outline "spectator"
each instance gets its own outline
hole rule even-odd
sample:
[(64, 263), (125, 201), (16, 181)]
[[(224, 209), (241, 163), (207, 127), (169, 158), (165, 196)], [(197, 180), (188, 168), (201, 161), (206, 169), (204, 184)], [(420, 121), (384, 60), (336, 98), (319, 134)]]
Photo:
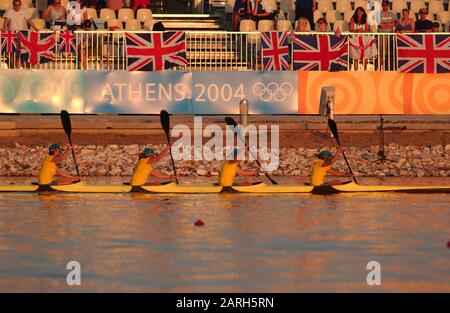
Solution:
[(148, 0), (134, 0), (132, 8), (134, 14), (136, 14), (138, 7), (142, 8), (146, 8), (149, 5), (150, 1)]
[(383, 33), (388, 33), (392, 32), (395, 28), (397, 23), (397, 15), (393, 13), (393, 12), (389, 10), (389, 1), (385, 0), (383, 0), (382, 3), (382, 10), (380, 14), (380, 24), (378, 28), (378, 32)]
[(37, 27), (33, 23), (30, 16), (26, 10), (21, 8), (21, 0), (13, 0), (13, 7), (5, 11), (4, 18), (5, 18), (3, 26), (3, 31), (9, 30), (16, 31), (27, 30), (29, 25), (34, 29), (32, 30), (38, 31)]
[(272, 10), (267, 7), (267, 3), (266, 0), (250, 0), (252, 9), (251, 12), (251, 19), (257, 21), (266, 19), (270, 19), (273, 20), (274, 16)]
[(250, 18), (251, 14), (251, 5), (249, 0), (236, 0), (233, 9), (233, 30), (235, 31), (239, 30), (239, 24), (241, 19), (246, 19)]
[(402, 16), (396, 27), (396, 32), (401, 33), (410, 33), (415, 31), (415, 23), (413, 19), (409, 17), (409, 10), (405, 7), (402, 11)]
[(107, 0), (107, 8), (111, 9), (111, 10), (115, 11), (117, 17), (118, 12), (122, 7), (122, 0)]
[(303, 17), (307, 18), (310, 24), (310, 25), (311, 30), (314, 24), (313, 14), (315, 10), (316, 6), (316, 0), (297, 0), (296, 3), (296, 20), (298, 20), (302, 17)]
[(61, 6), (61, 0), (55, 0), (53, 4), (48, 6), (46, 10), (45, 10), (43, 14), (43, 18), (48, 24), (49, 28), (53, 30), (60, 29), (61, 27), (66, 25), (66, 13), (65, 8)]
[(296, 30), (294, 31), (299, 32), (310, 32), (310, 28), (308, 24), (309, 22), (307, 18), (305, 17), (301, 17), (298, 21)]
[(70, 1), (67, 5), (67, 17), (66, 19), (68, 27), (71, 30), (77, 30), (82, 28), (82, 25), (83, 21), (88, 19), (87, 12), (86, 8), (85, 8), (83, 3), (82, 0), (77, 0), (75, 1)]
[(429, 20), (426, 18), (428, 14), (428, 10), (425, 8), (423, 8), (419, 10), (419, 19), (416, 21), (415, 26), (416, 32), (430, 32), (432, 31), (433, 23)]
[(358, 7), (355, 11), (354, 15), (351, 17), (350, 26), (350, 31), (359, 33), (360, 32), (369, 32), (369, 25), (367, 19), (367, 15), (365, 11), (362, 7)]
[(316, 31), (321, 32), (330, 32), (331, 30), (326, 19), (322, 17), (317, 20), (316, 27)]
[(433, 22), (432, 27), (432, 32), (440, 32), (440, 24), (437, 22)]

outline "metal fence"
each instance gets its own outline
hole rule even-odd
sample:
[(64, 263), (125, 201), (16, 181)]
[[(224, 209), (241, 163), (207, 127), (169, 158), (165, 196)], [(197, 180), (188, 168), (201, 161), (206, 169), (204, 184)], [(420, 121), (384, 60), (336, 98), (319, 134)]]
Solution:
[[(259, 32), (228, 32), (224, 31), (210, 32), (191, 31), (186, 33), (186, 52), (189, 65), (176, 67), (172, 70), (195, 71), (229, 71), (262, 70), (262, 53)], [(19, 68), (29, 69), (88, 70), (126, 70), (125, 31), (96, 31), (76, 31), (77, 49), (76, 53), (56, 53), (56, 59), (52, 62), (36, 65), (32, 65), (20, 61), (18, 54), (1, 54), (1, 67), (10, 69)], [(343, 33), (343, 35), (358, 36), (373, 36), (378, 52), (377, 56), (371, 58), (365, 63), (350, 59), (349, 71), (393, 71), (397, 70), (396, 59), (396, 45), (395, 34), (368, 33), (364, 34)], [(57, 39), (58, 43), (59, 32), (56, 32)], [(142, 30), (135, 33), (144, 33)], [(311, 35), (310, 32), (303, 35)]]

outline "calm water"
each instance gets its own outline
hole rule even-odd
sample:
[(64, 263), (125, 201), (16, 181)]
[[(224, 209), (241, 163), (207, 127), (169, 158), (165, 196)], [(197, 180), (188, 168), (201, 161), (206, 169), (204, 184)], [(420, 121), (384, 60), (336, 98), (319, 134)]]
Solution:
[[(446, 246), (450, 238), (450, 195), (359, 194), (326, 196), (298, 195), (184, 195), (172, 196), (121, 194), (96, 195), (66, 194), (0, 194), (0, 291), (61, 291), (65, 292), (94, 291), (203, 292), (286, 292), (319, 291), (450, 291), (450, 250)], [(80, 261), (82, 274), (82, 286), (70, 287), (66, 284), (66, 263), (72, 260)], [(380, 261), (382, 286), (370, 287), (366, 284), (366, 264), (372, 260)], [(450, 179), (396, 179), (381, 183), (450, 184)], [(204, 220), (205, 226), (196, 228), (193, 224), (198, 219)], [(374, 179), (364, 182), (379, 183)]]

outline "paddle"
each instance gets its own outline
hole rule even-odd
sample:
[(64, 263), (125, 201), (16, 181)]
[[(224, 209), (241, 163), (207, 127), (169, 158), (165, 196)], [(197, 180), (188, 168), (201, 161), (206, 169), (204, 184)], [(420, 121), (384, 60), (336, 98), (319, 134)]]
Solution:
[[(166, 135), (169, 146), (171, 146), (170, 136), (169, 131), (170, 133), (170, 117), (168, 112), (164, 110), (161, 110), (160, 115), (160, 119), (162, 127)], [(179, 184), (176, 171), (175, 164), (172, 153), (171, 149), (169, 149), (170, 154), (172, 163), (173, 169), (175, 176), (176, 183)]]
[[(342, 149), (339, 139), (339, 136), (336, 123), (335, 122), (333, 119), (328, 119), (328, 124), (331, 131), (339, 147)], [(345, 161), (347, 165), (351, 175), (354, 182), (357, 183), (357, 181), (352, 170), (344, 152), (345, 151), (341, 151), (343, 155)]]
[(69, 142), (71, 146), (71, 150), (74, 162), (75, 167), (77, 174), (78, 177), (80, 177), (80, 175), (78, 167), (76, 160), (75, 154), (72, 146), (71, 135), (72, 130), (70, 117), (69, 113), (65, 110), (62, 110), (60, 114), (61, 114), (61, 122), (65, 132), (68, 138)]
[[(243, 142), (246, 149), (253, 157), (260, 168), (262, 168), (262, 166), (258, 159), (254, 156), (243, 139), (242, 139), (240, 135), (238, 134), (239, 137), (242, 142)], [(237, 122), (231, 117), (225, 117), (226, 124), (230, 126), (236, 127), (237, 126)], [(272, 184), (277, 185), (279, 184), (265, 172), (264, 171), (265, 176), (269, 179)]]

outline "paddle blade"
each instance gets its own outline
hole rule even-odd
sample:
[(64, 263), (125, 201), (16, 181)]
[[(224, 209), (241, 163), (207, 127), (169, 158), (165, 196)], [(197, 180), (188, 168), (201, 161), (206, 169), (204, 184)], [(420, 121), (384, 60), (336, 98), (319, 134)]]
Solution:
[(237, 122), (231, 117), (225, 117), (225, 121), (227, 125), (235, 127), (237, 126)]
[(160, 118), (161, 124), (163, 129), (166, 134), (169, 134), (170, 126), (170, 117), (169, 113), (165, 110), (161, 110), (160, 114)]
[(328, 119), (328, 123), (330, 130), (332, 133), (338, 144), (340, 145), (339, 136), (336, 123), (333, 119)]
[(71, 137), (71, 132), (72, 130), (70, 117), (69, 113), (66, 110), (62, 110), (60, 114), (61, 116), (61, 122), (65, 132), (66, 132), (67, 136)]

